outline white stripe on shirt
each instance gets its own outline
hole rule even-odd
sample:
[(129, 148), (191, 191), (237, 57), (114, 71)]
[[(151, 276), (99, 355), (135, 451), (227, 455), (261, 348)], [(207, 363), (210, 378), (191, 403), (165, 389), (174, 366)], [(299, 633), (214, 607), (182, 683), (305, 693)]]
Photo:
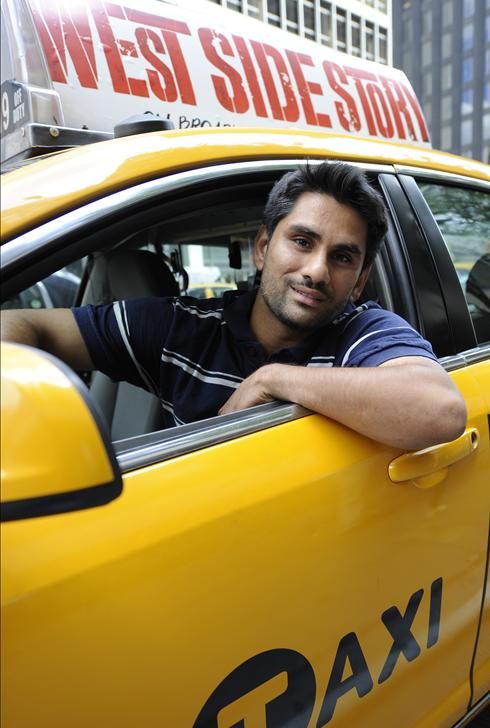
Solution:
[(335, 357), (333, 356), (313, 356), (306, 365), (308, 367), (332, 367)]
[(175, 352), (164, 349), (162, 354), (161, 361), (173, 364), (200, 380), (209, 383), (232, 388), (238, 388), (243, 380), (243, 378), (232, 375), (226, 373), (207, 370), (186, 357)]
[(352, 344), (346, 352), (343, 358), (340, 366), (345, 366), (347, 362), (352, 351), (361, 343), (368, 338), (376, 334), (383, 333), (397, 329), (407, 329), (411, 330), (411, 327), (407, 326), (398, 326), (396, 327), (390, 327), (389, 329), (385, 329), (375, 330), (367, 334), (356, 341)]
[(160, 401), (162, 408), (169, 412), (173, 417), (174, 420), (177, 425), (181, 425), (186, 424), (184, 421), (177, 417), (175, 413), (173, 405), (169, 402), (165, 400), (161, 399), (160, 400)]
[(220, 319), (222, 318), (222, 313), (223, 309), (210, 310), (206, 310), (200, 309), (196, 306), (187, 305), (182, 303), (179, 299), (174, 300), (174, 305), (177, 306), (188, 313), (196, 316), (200, 318), (207, 318), (212, 317)]
[(153, 382), (148, 374), (137, 360), (129, 341), (129, 328), (127, 320), (125, 301), (116, 301), (113, 305), (114, 314), (122, 340), (141, 379), (146, 386), (148, 390), (154, 394), (158, 395), (158, 389)]

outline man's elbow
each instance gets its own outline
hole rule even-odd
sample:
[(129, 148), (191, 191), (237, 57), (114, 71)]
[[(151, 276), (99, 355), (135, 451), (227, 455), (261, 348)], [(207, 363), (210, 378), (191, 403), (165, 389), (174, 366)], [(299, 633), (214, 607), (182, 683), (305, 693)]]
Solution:
[(467, 413), (465, 400), (455, 386), (448, 390), (439, 391), (437, 397), (432, 399), (431, 404), (427, 403), (424, 414), (420, 411), (416, 424), (401, 447), (410, 450), (422, 450), (455, 440), (462, 435), (466, 427), (467, 419)]
[(459, 391), (454, 387), (452, 391), (448, 392), (441, 403), (437, 426), (438, 435), (437, 439), (439, 443), (448, 442), (456, 439), (462, 435), (466, 427), (467, 421), (467, 410), (465, 400)]

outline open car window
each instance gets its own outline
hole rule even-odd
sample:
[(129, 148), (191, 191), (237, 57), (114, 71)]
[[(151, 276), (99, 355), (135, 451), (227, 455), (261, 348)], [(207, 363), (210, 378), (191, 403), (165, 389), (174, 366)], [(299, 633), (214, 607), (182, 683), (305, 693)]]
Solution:
[[(81, 207), (79, 214), (83, 218), (76, 236), (70, 237), (68, 227), (64, 238), (73, 242), (60, 251), (63, 257), (82, 252), (83, 256), (65, 262), (63, 266), (28, 285), (3, 304), (8, 307), (40, 307), (107, 304), (117, 300), (155, 296), (193, 295), (198, 298), (220, 297), (225, 291), (237, 289), (250, 290), (255, 286), (255, 271), (253, 263), (253, 247), (255, 236), (262, 222), (262, 212), (268, 191), (287, 166), (283, 163), (250, 175), (246, 166), (228, 181), (210, 172), (181, 190), (176, 186), (168, 190), (142, 209), (135, 209), (129, 203), (141, 193), (138, 188), (125, 191), (125, 208), (119, 207), (113, 219), (107, 214), (92, 226), (88, 212)], [(102, 373), (94, 372), (86, 381), (120, 451), (139, 449), (147, 442), (173, 441), (174, 449), (177, 433), (163, 430), (162, 404), (155, 396), (128, 383), (115, 383)], [(383, 257), (379, 255), (363, 297), (377, 300), (384, 308), (394, 309), (391, 281)], [(209, 420), (185, 426), (194, 438), (207, 429), (217, 427), (223, 437), (222, 426)], [(54, 296), (54, 282), (68, 281), (69, 290), (64, 299)], [(239, 413), (232, 418), (234, 423), (244, 422), (249, 416)], [(50, 294), (41, 299), (40, 291), (47, 287)], [(33, 303), (35, 294), (42, 303)], [(63, 239), (62, 226), (58, 234)], [(224, 418), (215, 417), (216, 423)]]

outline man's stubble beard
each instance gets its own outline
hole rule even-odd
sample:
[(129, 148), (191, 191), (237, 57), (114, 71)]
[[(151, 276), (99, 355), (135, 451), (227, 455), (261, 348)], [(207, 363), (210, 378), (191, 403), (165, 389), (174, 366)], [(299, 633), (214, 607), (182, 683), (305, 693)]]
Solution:
[(288, 315), (286, 298), (291, 285), (295, 285), (303, 287), (311, 288), (311, 290), (320, 290), (327, 300), (326, 303), (331, 302), (332, 297), (324, 287), (306, 285), (304, 281), (300, 283), (292, 280), (285, 282), (285, 288), (281, 291), (276, 282), (270, 282), (263, 276), (259, 288), (258, 295), (261, 295), (267, 307), (274, 317), (285, 326), (297, 332), (311, 333), (325, 327), (335, 319), (344, 309), (349, 300), (349, 298), (339, 304), (332, 309), (319, 313), (316, 317), (314, 316), (308, 321), (300, 320), (296, 320)]

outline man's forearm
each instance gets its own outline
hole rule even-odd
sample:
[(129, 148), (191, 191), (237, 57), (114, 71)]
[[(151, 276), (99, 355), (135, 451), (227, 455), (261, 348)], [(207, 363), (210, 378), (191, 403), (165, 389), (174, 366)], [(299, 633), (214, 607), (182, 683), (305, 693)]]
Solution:
[(403, 365), (359, 368), (309, 368), (275, 364), (266, 366), (256, 372), (266, 392), (276, 399), (291, 401), (336, 420), (353, 429), (373, 439), (389, 445), (406, 449), (419, 449), (454, 439), (463, 432), (466, 421), (466, 412), (464, 400), (446, 373), (437, 366), (414, 361)]

